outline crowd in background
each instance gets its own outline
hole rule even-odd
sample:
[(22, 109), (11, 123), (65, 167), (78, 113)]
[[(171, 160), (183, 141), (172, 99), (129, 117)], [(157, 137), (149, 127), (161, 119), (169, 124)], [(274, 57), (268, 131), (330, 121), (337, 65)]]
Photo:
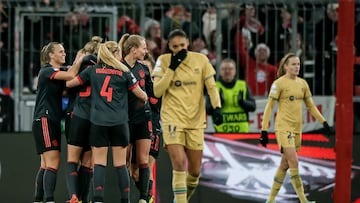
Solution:
[[(93, 20), (88, 11), (75, 6), (65, 17), (43, 18), (35, 15), (25, 18), (24, 39), (23, 93), (37, 93), (37, 105), (40, 109), (39, 100), (43, 99), (50, 103), (53, 96), (43, 95), (48, 86), (43, 83), (44, 79), (37, 81), (40, 68), (40, 50), (43, 45), (53, 41), (59, 41), (64, 44), (57, 44), (62, 60), (58, 68), (65, 62), (71, 62), (82, 45), (94, 35), (99, 35), (109, 44), (113, 41), (117, 48), (113, 50), (103, 44), (103, 49), (110, 52), (105, 55), (113, 58), (112, 63), (105, 63), (107, 57), (99, 57), (109, 70), (116, 69), (126, 72), (127, 68), (117, 65), (119, 56), (128, 68), (134, 68), (144, 57), (146, 52), (161, 62), (155, 67), (174, 70), (155, 74), (154, 87), (154, 95), (158, 97), (163, 96), (162, 117), (164, 126), (168, 126), (169, 130), (164, 133), (164, 140), (172, 162), (173, 172), (173, 190), (176, 202), (187, 202), (186, 198), (190, 198), (199, 182), (203, 146), (199, 141), (191, 142), (173, 139), (177, 128), (177, 135), (203, 135), (205, 108), (193, 109), (179, 114), (188, 116), (195, 120), (179, 116), (178, 126), (173, 124), (174, 120), (172, 116), (167, 119), (164, 106), (170, 109), (181, 105), (171, 105), (182, 99), (190, 103), (186, 107), (194, 107), (203, 100), (204, 81), (211, 81), (205, 83), (212, 102), (213, 117), (222, 119), (218, 122), (213, 118), (217, 132), (228, 132), (230, 127), (248, 132), (248, 112), (256, 110), (254, 96), (266, 97), (273, 82), (277, 76), (277, 66), (283, 56), (290, 52), (294, 53), (293, 58), (300, 59), (302, 65), (312, 60), (314, 68), (314, 94), (333, 95), (335, 91), (335, 72), (337, 49), (336, 40), (337, 34), (338, 4), (326, 4), (324, 18), (316, 19), (316, 14), (309, 12), (301, 12), (294, 14), (294, 8), (289, 5), (275, 5), (276, 9), (268, 5), (240, 4), (223, 4), (220, 10), (214, 5), (208, 4), (202, 11), (183, 5), (167, 5), (166, 9), (154, 10), (141, 21), (134, 15), (129, 15), (120, 9), (116, 28), (104, 19)], [(109, 144), (95, 139), (104, 129), (109, 129), (109, 135), (114, 135), (113, 126), (122, 128), (125, 120), (116, 115), (127, 115), (116, 111), (111, 115), (119, 120), (114, 125), (104, 124), (100, 115), (110, 112), (110, 108), (96, 113), (95, 102), (92, 102), (90, 142), (94, 157), (94, 198), (96, 202), (102, 202), (104, 197), (103, 190), (106, 161), (106, 154), (102, 150)], [(44, 197), (47, 202), (53, 202), (57, 171), (60, 159), (60, 144), (51, 142), (50, 146), (37, 146), (37, 151), (44, 159), (38, 173), (44, 173), (35, 178), (37, 183), (44, 182), (44, 194), (39, 195), (39, 203)], [(172, 74), (187, 56), (193, 66), (183, 65), (191, 68), (200, 76), (199, 80), (189, 84), (200, 88), (187, 87), (197, 90), (192, 100), (188, 100), (190, 91), (172, 93), (179, 90), (165, 90), (164, 83), (170, 84), (169, 79), (155, 79), (167, 74)], [(16, 42), (9, 39), (8, 13), (0, 6), (1, 18), (0, 29), (5, 36), (0, 38), (1, 56), (1, 85), (12, 89), (16, 85), (13, 81), (15, 71), (10, 64), (14, 57), (4, 47), (12, 49), (11, 44)], [(134, 146), (148, 146), (144, 152), (136, 149), (136, 163), (139, 168), (140, 202), (147, 202), (152, 198), (148, 195), (150, 181), (148, 159), (152, 139), (150, 129), (144, 136), (139, 138)], [(128, 174), (126, 166), (126, 150), (129, 140), (115, 140), (110, 140), (113, 148), (121, 146), (122, 163), (114, 163), (122, 193), (122, 202), (129, 202), (129, 181), (124, 182)], [(118, 39), (134, 34), (146, 43), (127, 49), (125, 45), (118, 49), (117, 39), (111, 39), (110, 30), (116, 30)], [(33, 132), (37, 141), (42, 139), (47, 132), (43, 132), (47, 115), (37, 114), (40, 110), (35, 109)], [(102, 87), (97, 89), (102, 98), (105, 91), (108, 103), (112, 102), (107, 91), (102, 88), (108, 85), (110, 76), (106, 76)], [(60, 140), (60, 113), (54, 112), (57, 118), (55, 141)], [(237, 115), (240, 119), (232, 125), (222, 121), (228, 115)], [(70, 82), (76, 81), (80, 84), (84, 78), (90, 79), (89, 71), (85, 71)], [(184, 53), (179, 44), (188, 46), (185, 37), (189, 38), (190, 50), (204, 54), (190, 52)], [(130, 137), (137, 128), (130, 117), (130, 131), (123, 134)], [(51, 72), (47, 75), (51, 79), (66, 80)], [(236, 77), (226, 81), (226, 72), (236, 73)], [(297, 167), (292, 166), (291, 177), (298, 177)], [(59, 90), (57, 96), (62, 97), (63, 84), (57, 82)], [(219, 68), (220, 76), (216, 83), (212, 76)], [(143, 69), (138, 71), (140, 82), (144, 82)], [(180, 33), (168, 38), (168, 34), (178, 29)], [(42, 1), (42, 6), (53, 6), (50, 1)], [(67, 165), (74, 170), (79, 160)], [(78, 200), (75, 192), (70, 192), (70, 198)], [(178, 79), (174, 86), (180, 86), (183, 78)], [(186, 152), (187, 162), (184, 157), (179, 156), (180, 152)], [(146, 113), (146, 101), (140, 112)], [(174, 55), (164, 55), (170, 48)], [(219, 89), (209, 91), (209, 86), (215, 86)], [(166, 91), (175, 98), (164, 97)], [(189, 73), (176, 74), (188, 78)], [(205, 70), (203, 74), (198, 74), (201, 67)], [(132, 82), (131, 87), (135, 86), (135, 80), (128, 78)], [(183, 150), (182, 143), (186, 143), (187, 150)], [(229, 85), (233, 90), (225, 91)], [(78, 171), (72, 170), (69, 176)], [(236, 100), (229, 102), (235, 95)], [(294, 28), (294, 16), (297, 24)], [(43, 50), (51, 49), (47, 45)], [(190, 113), (199, 113), (192, 117)], [(183, 192), (186, 186), (188, 194)], [(121, 100), (116, 106), (125, 102)], [(146, 141), (142, 145), (139, 140)], [(46, 91), (49, 94), (56, 91)], [(127, 92), (124, 84), (123, 91)], [(136, 115), (130, 111), (129, 115)], [(307, 198), (301, 197), (303, 202)], [(203, 63), (208, 60), (212, 63)], [(173, 114), (180, 110), (175, 109)], [(64, 47), (68, 50), (66, 55)], [(50, 159), (55, 155), (55, 160)], [(146, 94), (143, 100), (147, 100)], [(123, 110), (128, 108), (117, 108)], [(195, 105), (190, 104), (195, 101)]]
[[(72, 3), (65, 1), (54, 2), (48, 0), (38, 1), (37, 7), (53, 8), (58, 9), (66, 4), (70, 6), (70, 12), (64, 17), (42, 18), (36, 15), (25, 18), (24, 32), (26, 33), (24, 41), (23, 89), (24, 93), (34, 93), (36, 89), (36, 77), (39, 70), (39, 51), (41, 46), (50, 41), (61, 41), (68, 51), (66, 62), (70, 61), (75, 57), (76, 51), (94, 34), (110, 40), (110, 30), (116, 29), (118, 40), (124, 33), (135, 34), (141, 34), (146, 38), (148, 49), (155, 59), (166, 50), (167, 35), (172, 29), (180, 28), (185, 31), (189, 38), (191, 45), (190, 49), (207, 55), (213, 65), (216, 69), (223, 58), (231, 58), (236, 61), (238, 78), (248, 82), (254, 96), (266, 96), (270, 85), (275, 78), (275, 72), (281, 56), (291, 51), (300, 57), (302, 65), (311, 67), (315, 76), (307, 79), (315, 95), (333, 95), (335, 91), (335, 73), (337, 48), (336, 44), (337, 28), (337, 12), (338, 4), (302, 4), (296, 9), (292, 5), (280, 4), (246, 4), (234, 3), (208, 4), (202, 3), (200, 7), (190, 5), (172, 4), (145, 4), (145, 19), (140, 18), (139, 7), (126, 5), (118, 8), (118, 20), (114, 29), (104, 18), (92, 18), (89, 14), (97, 12), (96, 7), (90, 6), (84, 1)], [(0, 26), (1, 34), (0, 39), (1, 59), (0, 73), (1, 87), (14, 88), (14, 55), (9, 53), (14, 50), (15, 39), (12, 35), (14, 21), (9, 23), (9, 17), (15, 13), (4, 4), (0, 4), (1, 21)], [(360, 24), (357, 19), (355, 26), (355, 33), (360, 32)], [(359, 66), (355, 65), (355, 77), (359, 77)], [(360, 47), (360, 39), (355, 39), (354, 47)], [(293, 27), (292, 20), (296, 16), (297, 27)], [(295, 43), (291, 40), (296, 34)], [(355, 55), (360, 55), (358, 48)]]

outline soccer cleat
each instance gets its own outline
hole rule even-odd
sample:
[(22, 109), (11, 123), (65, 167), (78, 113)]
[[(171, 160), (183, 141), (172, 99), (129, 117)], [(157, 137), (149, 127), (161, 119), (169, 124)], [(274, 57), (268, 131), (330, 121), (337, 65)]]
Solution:
[(147, 203), (147, 201), (143, 199), (140, 199), (138, 203)]
[(154, 203), (154, 197), (152, 196), (151, 195), (148, 199), (148, 203)]
[(81, 203), (78, 199), (76, 195), (74, 193), (69, 201), (66, 202), (71, 203)]

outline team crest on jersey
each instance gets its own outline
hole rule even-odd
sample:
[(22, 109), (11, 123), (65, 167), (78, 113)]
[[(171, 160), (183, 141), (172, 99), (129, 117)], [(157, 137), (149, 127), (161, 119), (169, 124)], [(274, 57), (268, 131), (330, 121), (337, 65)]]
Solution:
[(294, 96), (290, 96), (289, 99), (290, 101), (294, 101), (295, 99), (295, 97)]
[(144, 78), (145, 76), (145, 71), (141, 69), (141, 70), (138, 71), (138, 75), (139, 73), (140, 78)]
[(200, 73), (200, 69), (199, 68), (195, 68), (194, 70), (194, 74), (199, 74)]
[(265, 82), (266, 78), (266, 74), (265, 71), (261, 70), (260, 70), (258, 71), (257, 71), (256, 75), (256, 79), (258, 83), (262, 83)]

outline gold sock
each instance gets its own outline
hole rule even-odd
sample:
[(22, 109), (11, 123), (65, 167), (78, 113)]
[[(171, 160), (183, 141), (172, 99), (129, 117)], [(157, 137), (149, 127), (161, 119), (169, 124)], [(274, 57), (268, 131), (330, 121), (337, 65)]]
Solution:
[(275, 200), (275, 198), (277, 195), (282, 185), (286, 175), (286, 171), (283, 170), (279, 167), (276, 172), (275, 174), (273, 183), (270, 194), (268, 199), (270, 202)]
[(301, 177), (300, 177), (298, 168), (291, 168), (289, 169), (290, 173), (290, 176), (291, 182), (295, 191), (299, 198), (301, 203), (306, 202), (308, 201), (306, 197), (305, 198), (304, 190)]
[(176, 200), (176, 203), (187, 203), (186, 194), (187, 196), (186, 179), (186, 172), (184, 171), (177, 171), (173, 170), (172, 186), (175, 200)]
[(195, 177), (190, 175), (189, 173), (187, 176), (187, 201), (189, 201), (192, 196), (193, 195), (195, 191), (197, 186), (198, 186), (200, 176)]

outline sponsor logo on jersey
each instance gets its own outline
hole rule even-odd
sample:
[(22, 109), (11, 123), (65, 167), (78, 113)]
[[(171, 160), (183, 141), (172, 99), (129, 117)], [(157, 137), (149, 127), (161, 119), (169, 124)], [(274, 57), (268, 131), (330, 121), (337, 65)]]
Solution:
[(175, 86), (179, 87), (183, 85), (185, 86), (190, 85), (194, 85), (198, 84), (194, 81), (190, 81), (184, 82), (185, 81), (176, 80), (174, 83)]
[(194, 81), (191, 81), (187, 82), (183, 82), (183, 85), (196, 85), (196, 82)]

